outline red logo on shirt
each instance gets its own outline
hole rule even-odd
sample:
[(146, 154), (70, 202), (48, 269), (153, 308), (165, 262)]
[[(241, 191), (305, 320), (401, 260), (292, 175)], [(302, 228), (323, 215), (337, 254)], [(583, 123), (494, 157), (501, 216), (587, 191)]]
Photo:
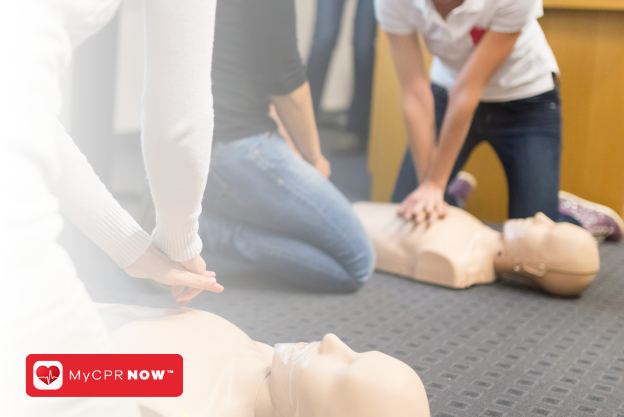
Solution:
[(475, 26), (470, 32), (473, 42), (476, 46), (479, 43), (483, 36), (486, 32), (486, 29), (481, 27)]

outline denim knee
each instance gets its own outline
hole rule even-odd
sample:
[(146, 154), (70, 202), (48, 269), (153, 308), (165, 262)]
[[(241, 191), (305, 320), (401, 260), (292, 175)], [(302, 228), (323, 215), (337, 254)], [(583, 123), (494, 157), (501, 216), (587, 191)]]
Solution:
[(354, 260), (346, 268), (350, 278), (345, 287), (345, 292), (357, 292), (373, 274), (376, 264), (376, 254), (372, 243), (368, 237), (363, 242), (362, 240), (358, 253), (354, 254)]

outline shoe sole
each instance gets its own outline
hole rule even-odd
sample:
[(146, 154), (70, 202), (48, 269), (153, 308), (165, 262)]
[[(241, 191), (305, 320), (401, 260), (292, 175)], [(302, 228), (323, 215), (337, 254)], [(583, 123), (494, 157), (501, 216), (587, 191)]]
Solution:
[(583, 199), (573, 194), (563, 191), (559, 191), (559, 198), (567, 199), (572, 201), (583, 207), (588, 208), (609, 217), (615, 221), (618, 225), (620, 227), (620, 231), (624, 233), (624, 221), (617, 212), (610, 208), (606, 206), (593, 202)]
[(477, 188), (477, 181), (475, 177), (471, 174), (469, 172), (463, 171), (459, 171), (456, 175), (456, 179), (464, 180), (465, 181), (470, 184), (473, 190)]

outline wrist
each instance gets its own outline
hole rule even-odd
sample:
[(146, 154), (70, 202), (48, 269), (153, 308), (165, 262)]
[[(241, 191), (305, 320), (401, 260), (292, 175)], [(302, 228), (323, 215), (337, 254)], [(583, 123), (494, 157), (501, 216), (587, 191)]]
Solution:
[(426, 185), (441, 189), (441, 190), (445, 190), (447, 182), (443, 179), (438, 179), (430, 177), (428, 177), (423, 181), (422, 185)]
[(304, 159), (309, 163), (313, 165), (314, 165), (324, 157), (320, 151), (312, 153), (309, 155), (304, 155)]

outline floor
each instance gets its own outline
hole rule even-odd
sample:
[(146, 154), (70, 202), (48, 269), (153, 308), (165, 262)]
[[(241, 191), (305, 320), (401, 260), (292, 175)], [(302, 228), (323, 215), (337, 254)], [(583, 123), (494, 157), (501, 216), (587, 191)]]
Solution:
[[(218, 272), (219, 281), (227, 288), (222, 294), (203, 293), (190, 303), (191, 307), (219, 314), (240, 327), (256, 340), (269, 343), (319, 340), (326, 333), (335, 333), (357, 351), (378, 350), (396, 357), (414, 368), (423, 380), (430, 400), (431, 415), (439, 417), (462, 416), (597, 416), (624, 417), (624, 244), (602, 244), (600, 248), (602, 268), (595, 282), (582, 297), (575, 299), (553, 298), (527, 285), (511, 280), (465, 290), (450, 290), (418, 283), (377, 272), (358, 293), (350, 295), (331, 295), (309, 292), (266, 276), (249, 267), (207, 257), (209, 266)], [(94, 301), (164, 307), (176, 306), (171, 296), (152, 286), (149, 281), (130, 278), (74, 228), (68, 224), (62, 239)], [(140, 215), (145, 182), (138, 144), (126, 143), (117, 149), (111, 190), (133, 215)], [(367, 199), (370, 185), (364, 154), (338, 156), (327, 153), (333, 172), (332, 179), (351, 201)], [(326, 130), (321, 133), (324, 148), (339, 132)]]

